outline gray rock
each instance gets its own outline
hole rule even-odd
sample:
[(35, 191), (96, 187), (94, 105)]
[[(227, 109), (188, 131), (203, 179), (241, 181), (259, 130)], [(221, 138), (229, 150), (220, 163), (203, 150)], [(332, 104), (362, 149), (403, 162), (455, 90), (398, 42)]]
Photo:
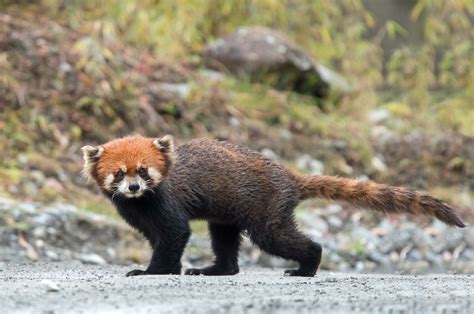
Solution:
[(467, 260), (473, 260), (474, 262), (474, 251), (470, 249), (466, 249), (461, 253), (460, 258), (460, 259)]
[[(51, 225), (55, 219), (55, 217), (49, 213), (41, 213), (40, 215), (33, 217), (32, 222), (34, 225), (38, 225), (39, 227), (43, 227), (44, 229), (44, 226)], [(37, 231), (40, 232), (42, 231)]]
[(279, 159), (279, 156), (272, 150), (268, 148), (265, 148), (261, 150), (261, 154), (266, 157), (272, 159), (276, 160)]
[(37, 206), (31, 203), (21, 203), (17, 205), (17, 208), (21, 211), (30, 214), (32, 214), (36, 212)]
[(418, 249), (414, 249), (410, 251), (409, 251), (406, 258), (410, 261), (420, 261), (423, 257), (421, 253)]
[(82, 261), (83, 263), (88, 264), (103, 265), (107, 264), (106, 260), (99, 255), (97, 254), (92, 253), (90, 254), (82, 254), (78, 256), (78, 259)]
[(222, 81), (225, 79), (225, 75), (222, 73), (217, 71), (209, 70), (201, 70), (199, 73), (205, 78), (211, 81)]
[(44, 279), (46, 280), (42, 280), (41, 284), (43, 285), (48, 292), (56, 292), (60, 291), (60, 287), (59, 286), (56, 282), (50, 280)]
[(343, 210), (343, 207), (341, 205), (337, 204), (330, 204), (325, 208), (325, 212), (330, 215), (333, 215), (339, 213)]
[(293, 134), (291, 133), (292, 132), (286, 129), (282, 129), (280, 132), (280, 136), (282, 139), (287, 141), (292, 139), (293, 138)]
[(472, 249), (474, 249), (474, 228), (466, 228), (464, 232), (464, 239), (467, 245)]
[(106, 249), (106, 251), (109, 257), (114, 258), (112, 259), (116, 258), (117, 254), (116, 250), (110, 247)]
[(326, 218), (329, 225), (331, 228), (332, 229), (338, 230), (343, 227), (343, 223), (342, 219), (336, 216), (330, 216)]
[(229, 120), (229, 124), (234, 127), (237, 127), (241, 125), (241, 123), (239, 119), (235, 117), (230, 117)]
[(179, 83), (175, 84), (171, 83), (160, 83), (158, 86), (159, 89), (166, 92), (176, 93), (180, 97), (184, 99), (188, 96), (191, 90), (191, 85), (187, 83)]
[(325, 97), (328, 93), (330, 86), (337, 90), (345, 93), (350, 91), (350, 86), (342, 77), (325, 67), (314, 62), (309, 55), (282, 33), (268, 28), (256, 26), (257, 27), (243, 27), (232, 33), (211, 43), (202, 53), (203, 61), (206, 66), (214, 70), (229, 72), (244, 78), (250, 77), (254, 81), (269, 83), (277, 88), (294, 90), (300, 93), (309, 94), (319, 97)]
[(360, 272), (364, 271), (365, 267), (365, 266), (364, 262), (360, 261), (358, 261), (357, 263), (356, 261), (355, 267), (355, 271)]
[(298, 168), (306, 170), (310, 172), (310, 174), (315, 175), (320, 175), (323, 173), (324, 169), (324, 164), (320, 161), (311, 157), (310, 155), (306, 154), (304, 154), (296, 159), (295, 163)]
[(390, 144), (388, 143), (393, 142), (396, 137), (395, 133), (387, 129), (384, 125), (378, 125), (373, 127), (371, 134), (373, 138), (376, 142), (378, 142), (383, 145)]
[(37, 170), (32, 170), (34, 171), (31, 171), (30, 175), (35, 182), (41, 184), (43, 184), (46, 179), (45, 175), (41, 171)]
[(441, 252), (446, 250), (450, 250), (451, 251), (463, 243), (464, 239), (464, 235), (463, 231), (456, 229), (447, 229), (438, 236), (437, 236), (433, 246), (433, 250), (436, 252)]
[(50, 258), (52, 260), (59, 260), (59, 254), (55, 252), (50, 250), (46, 250), (45, 253), (46, 257)]
[(387, 167), (384, 161), (382, 156), (378, 155), (376, 156), (374, 156), (371, 161), (371, 165), (373, 169), (379, 172), (385, 172), (387, 171)]
[(300, 219), (301, 219), (301, 223), (308, 227), (308, 228), (316, 230), (322, 233), (327, 233), (329, 229), (329, 225), (328, 224), (325, 220), (314, 214), (309, 212), (304, 212), (303, 214), (302, 212)]
[(386, 109), (382, 108), (378, 108), (369, 112), (368, 118), (369, 120), (370, 121), (374, 123), (379, 123), (388, 120), (390, 117), (391, 116), (389, 111)]
[(385, 255), (382, 254), (375, 250), (371, 252), (370, 252), (368, 257), (373, 261), (374, 261), (380, 264), (386, 265), (390, 263), (390, 259), (389, 256)]
[(41, 226), (34, 228), (32, 233), (35, 238), (43, 238), (45, 237), (47, 233), (46, 232), (46, 228), (44, 226)]

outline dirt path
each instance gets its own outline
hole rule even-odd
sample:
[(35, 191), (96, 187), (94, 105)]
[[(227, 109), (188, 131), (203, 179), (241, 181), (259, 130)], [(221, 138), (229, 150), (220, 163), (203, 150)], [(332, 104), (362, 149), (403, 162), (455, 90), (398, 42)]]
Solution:
[(282, 270), (243, 269), (236, 277), (152, 276), (125, 278), (124, 274), (131, 267), (111, 266), (95, 266), (70, 263), (5, 264), (0, 264), (0, 313), (31, 312), (41, 312), (56, 313), (73, 312), (92, 313), (96, 312), (121, 313), (172, 313), (216, 313), (220, 312), (241, 313), (286, 313), (371, 312), (394, 313), (429, 312), (442, 313), (474, 313), (474, 275), (428, 275), (424, 276), (347, 274), (322, 273), (314, 278), (300, 278), (282, 277)]

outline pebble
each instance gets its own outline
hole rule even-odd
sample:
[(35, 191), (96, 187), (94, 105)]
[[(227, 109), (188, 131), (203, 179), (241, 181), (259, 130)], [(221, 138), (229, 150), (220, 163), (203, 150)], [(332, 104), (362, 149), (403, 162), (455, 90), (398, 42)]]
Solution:
[(46, 250), (45, 253), (46, 256), (52, 260), (59, 260), (59, 254), (55, 252), (50, 250)]
[(82, 254), (78, 256), (79, 261), (80, 259), (83, 263), (90, 264), (101, 265), (105, 265), (107, 264), (106, 260), (99, 255), (97, 254), (91, 253), (89, 254)]
[(319, 175), (323, 174), (324, 170), (324, 164), (320, 161), (311, 157), (310, 155), (306, 154), (304, 154), (296, 159), (295, 163), (297, 167), (297, 168), (307, 170), (312, 175)]
[(379, 123), (387, 120), (391, 117), (390, 113), (387, 109), (381, 108), (377, 109), (376, 109), (369, 112), (368, 118), (371, 122), (375, 123)]
[(48, 292), (56, 292), (60, 291), (60, 287), (59, 286), (56, 282), (49, 280), (45, 280), (47, 279), (43, 280), (42, 280), (41, 284), (43, 285)]
[(339, 229), (343, 226), (343, 222), (342, 219), (336, 216), (329, 216), (327, 220), (330, 227), (334, 229)]
[(278, 160), (279, 158), (279, 156), (272, 150), (268, 148), (265, 148), (261, 150), (261, 154), (266, 157), (274, 160)]
[(374, 156), (371, 161), (371, 164), (374, 169), (379, 172), (385, 172), (387, 171), (387, 167), (384, 161), (382, 156), (376, 155), (378, 156)]

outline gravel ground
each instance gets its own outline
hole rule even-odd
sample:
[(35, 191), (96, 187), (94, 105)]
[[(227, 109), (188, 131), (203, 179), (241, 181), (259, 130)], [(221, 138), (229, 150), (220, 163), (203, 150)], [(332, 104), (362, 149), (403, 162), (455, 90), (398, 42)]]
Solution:
[(58, 312), (92, 313), (96, 312), (119, 313), (182, 313), (248, 313), (365, 312), (398, 313), (474, 313), (474, 277), (470, 275), (400, 275), (321, 273), (315, 278), (282, 277), (282, 270), (244, 269), (236, 276), (215, 277), (167, 276), (123, 277), (130, 267), (118, 266), (98, 266), (59, 262), (55, 263), (0, 263), (0, 301), (2, 313), (49, 313)]

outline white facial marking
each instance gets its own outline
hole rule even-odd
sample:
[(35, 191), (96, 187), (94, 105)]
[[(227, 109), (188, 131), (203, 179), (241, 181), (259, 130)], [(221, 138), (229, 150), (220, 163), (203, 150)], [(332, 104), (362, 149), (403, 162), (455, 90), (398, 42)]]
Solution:
[(104, 189), (109, 190), (109, 192), (112, 188), (112, 184), (114, 180), (114, 176), (111, 174), (110, 174), (106, 176), (104, 180)]
[(161, 172), (157, 169), (153, 167), (149, 167), (148, 170), (148, 174), (152, 180), (154, 185), (158, 184), (160, 182), (161, 176)]
[[(135, 176), (125, 176), (125, 177), (120, 183), (117, 188), (119, 192), (126, 196), (128, 198), (137, 198), (143, 195), (143, 194), (147, 188), (145, 180), (143, 180), (138, 174)], [(130, 191), (129, 187), (130, 187), (131, 184), (138, 184), (139, 186), (138, 190), (134, 192)]]

